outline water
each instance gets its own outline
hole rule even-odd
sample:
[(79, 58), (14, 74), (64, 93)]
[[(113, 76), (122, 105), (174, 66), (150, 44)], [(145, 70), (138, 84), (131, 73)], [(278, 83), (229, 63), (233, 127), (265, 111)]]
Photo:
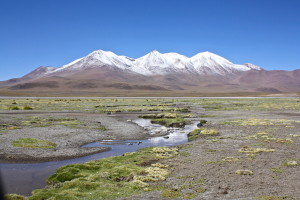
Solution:
[(133, 152), (145, 147), (158, 146), (172, 146), (187, 143), (188, 140), (187, 135), (193, 129), (197, 128), (196, 123), (186, 125), (184, 129), (174, 128), (167, 128), (161, 125), (151, 124), (150, 120), (146, 119), (137, 119), (132, 121), (143, 127), (148, 131), (150, 135), (168, 132), (168, 136), (153, 137), (143, 140), (104, 140), (84, 145), (83, 148), (94, 147), (111, 147), (112, 150), (87, 156), (68, 160), (37, 163), (11, 164), (1, 164), (1, 172), (4, 188), (6, 193), (16, 193), (22, 195), (29, 196), (32, 190), (45, 187), (46, 185), (45, 181), (47, 177), (54, 173), (56, 169), (64, 165), (76, 163), (83, 163), (89, 161), (108, 157), (121, 155), (127, 152)]

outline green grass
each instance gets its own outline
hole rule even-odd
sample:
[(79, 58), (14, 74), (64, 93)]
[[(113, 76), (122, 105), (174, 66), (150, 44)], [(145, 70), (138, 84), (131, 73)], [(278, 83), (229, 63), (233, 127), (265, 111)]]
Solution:
[(87, 200), (102, 199), (114, 199), (133, 195), (145, 191), (150, 191), (158, 189), (157, 185), (161, 180), (165, 180), (169, 173), (169, 166), (158, 163), (158, 160), (175, 157), (178, 153), (178, 149), (174, 148), (158, 147), (146, 148), (135, 152), (127, 153), (122, 156), (112, 157), (80, 164), (74, 164), (61, 167), (51, 176), (47, 180), (48, 187), (41, 189), (37, 189), (32, 192), (32, 196), (28, 198), (29, 200), (54, 199), (83, 199)]
[(23, 110), (33, 110), (33, 108), (31, 106), (27, 105), (26, 104), (23, 108)]
[(13, 106), (9, 107), (9, 110), (19, 110), (21, 109), (17, 106)]
[(22, 196), (15, 194), (6, 194), (4, 197), (5, 200), (26, 200), (26, 198)]
[(12, 146), (16, 147), (25, 148), (56, 148), (57, 145), (54, 143), (46, 140), (42, 140), (33, 138), (19, 138), (19, 139), (12, 141)]
[(213, 129), (205, 129), (201, 128), (199, 129), (195, 129), (189, 133), (188, 134), (188, 141), (192, 141), (204, 136), (218, 136), (219, 134), (219, 132), (217, 130)]
[(223, 125), (228, 125), (245, 126), (258, 126), (275, 125), (280, 125), (284, 126), (291, 125), (294, 123), (300, 123), (300, 121), (289, 120), (283, 119), (264, 119), (251, 118), (247, 119), (238, 119), (226, 120), (221, 123)]
[(9, 110), (14, 107), (23, 108), (27, 106), (36, 110), (44, 110), (51, 111), (49, 110), (58, 111), (78, 111), (106, 113), (111, 112), (111, 113), (126, 112), (156, 111), (171, 112), (180, 112), (184, 113), (189, 112), (188, 108), (183, 106), (176, 106), (177, 100), (163, 99), (112, 99), (84, 99), (86, 98), (78, 99), (59, 99), (61, 98), (53, 99), (46, 99), (40, 98), (42, 99), (0, 99), (0, 110)]
[(128, 112), (151, 111), (178, 112), (189, 112), (189, 105), (197, 105), (208, 110), (264, 110), (268, 111), (285, 110), (300, 110), (300, 103), (294, 98), (272, 98), (250, 99), (221, 98), (217, 99), (162, 99), (158, 98), (140, 99), (113, 99), (115, 98), (107, 99), (84, 99), (86, 98), (78, 99), (59, 99), (61, 98), (53, 99), (29, 99), (0, 99), (0, 110), (9, 110), (12, 105), (18, 105), (19, 109), (27, 105), (37, 110), (57, 110), (80, 111), (89, 111), (106, 113), (107, 112)]
[(62, 125), (71, 128), (84, 128), (95, 129), (103, 131), (107, 130), (106, 129), (104, 126), (97, 123), (96, 122), (87, 126), (87, 125), (84, 121), (80, 121), (74, 118), (58, 118), (50, 117), (46, 118), (40, 117), (30, 116), (32, 117), (29, 117), (25, 120), (20, 122), (22, 126), (37, 127), (45, 127)]
[(169, 118), (191, 118), (192, 116), (191, 114), (187, 114), (171, 113), (150, 113), (152, 114), (147, 114), (139, 115), (140, 118), (150, 119), (154, 119)]
[(183, 118), (162, 118), (160, 119), (153, 119), (152, 118), (151, 123), (158, 124), (169, 127), (184, 127), (189, 121)]

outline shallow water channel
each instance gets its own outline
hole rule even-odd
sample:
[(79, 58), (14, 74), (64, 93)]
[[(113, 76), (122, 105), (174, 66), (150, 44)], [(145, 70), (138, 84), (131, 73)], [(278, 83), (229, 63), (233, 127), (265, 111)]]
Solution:
[(112, 150), (91, 155), (78, 158), (60, 161), (56, 161), (37, 163), (28, 163), (24, 164), (20, 163), (14, 164), (1, 164), (1, 168), (2, 182), (6, 193), (16, 193), (21, 195), (30, 196), (32, 190), (45, 187), (46, 185), (45, 181), (47, 177), (54, 173), (56, 169), (64, 165), (76, 163), (83, 163), (89, 161), (108, 157), (121, 155), (127, 152), (133, 152), (145, 147), (158, 146), (172, 146), (187, 143), (188, 140), (187, 135), (189, 132), (197, 127), (195, 122), (182, 128), (167, 128), (163, 126), (155, 124), (151, 124), (150, 120), (146, 119), (137, 119), (132, 121), (143, 127), (148, 131), (150, 135), (160, 132), (168, 132), (167, 136), (153, 137), (143, 140), (104, 140), (84, 145), (83, 148), (94, 147), (111, 147)]

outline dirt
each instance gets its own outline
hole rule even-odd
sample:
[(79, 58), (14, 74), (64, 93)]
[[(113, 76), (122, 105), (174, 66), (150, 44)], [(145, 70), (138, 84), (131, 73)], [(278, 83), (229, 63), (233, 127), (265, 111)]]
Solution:
[[(300, 123), (291, 122), (291, 125), (272, 125), (238, 126), (230, 124), (226, 124), (222, 125), (222, 121), (234, 118), (239, 119), (257, 118), (260, 119), (282, 119), (300, 121), (299, 111), (290, 111), (285, 114), (281, 113), (263, 112), (257, 111), (253, 112), (233, 111), (213, 111), (205, 114), (213, 114), (217, 116), (212, 118), (206, 118), (210, 122), (203, 127), (210, 129), (215, 129), (219, 131), (220, 135), (216, 137), (201, 137), (196, 140), (184, 145), (179, 146), (180, 152), (178, 157), (162, 162), (164, 164), (170, 165), (171, 175), (161, 184), (167, 189), (149, 192), (144, 192), (136, 196), (125, 198), (121, 198), (122, 200), (129, 199), (170, 199), (168, 197), (175, 199), (181, 199), (230, 200), (234, 199), (249, 200), (259, 199), (266, 200), (300, 199), (300, 183), (299, 179), (300, 175)], [(247, 137), (263, 131), (269, 131), (268, 135), (277, 138), (289, 138), (294, 142), (290, 143), (284, 143), (272, 141), (265, 142), (261, 139), (247, 139)], [(274, 152), (268, 152), (256, 153), (253, 157), (238, 151), (245, 146), (249, 146), (255, 148), (263, 148), (274, 149)], [(251, 170), (254, 175), (238, 175), (236, 170)], [(295, 166), (287, 166), (286, 163), (293, 160), (299, 164)], [(222, 161), (227, 157), (231, 157), (239, 159), (234, 161)], [(168, 193), (163, 191), (171, 191)]]
[[(0, 124), (10, 124), (18, 126), (20, 129), (1, 131), (0, 162), (35, 162), (44, 161), (61, 160), (79, 157), (109, 150), (109, 148), (81, 148), (85, 144), (105, 139), (142, 139), (148, 136), (145, 132), (143, 128), (133, 123), (128, 122), (124, 119), (102, 114), (74, 113), (33, 113), (27, 112), (19, 112), (0, 114)], [(61, 125), (48, 125), (44, 127), (26, 126), (22, 126), (20, 122), (28, 120), (31, 117), (37, 117), (42, 119), (57, 118), (77, 120), (85, 126), (72, 127)], [(13, 147), (10, 143), (19, 138), (31, 138), (47, 140), (57, 144), (57, 147), (52, 149), (30, 148), (23, 148)], [(108, 130), (101, 130), (100, 127), (104, 127)]]
[[(260, 199), (265, 200), (300, 199), (300, 153), (300, 129), (300, 123), (295, 122), (300, 120), (299, 111), (274, 112), (262, 111), (206, 111), (201, 108), (193, 107), (193, 113), (216, 116), (204, 118), (209, 122), (202, 128), (219, 130), (220, 135), (213, 137), (201, 137), (184, 145), (179, 146), (180, 150), (178, 156), (161, 162), (170, 166), (170, 175), (166, 180), (160, 183), (161, 189), (156, 191), (144, 192), (138, 195), (120, 199), (167, 199), (171, 197), (175, 199), (183, 199), (228, 200), (232, 199), (249, 200)], [(62, 159), (68, 156), (77, 157), (108, 149), (85, 149), (80, 147), (84, 144), (101, 139), (139, 139), (147, 137), (147, 133), (140, 127), (128, 121), (124, 118), (118, 118), (110, 116), (97, 114), (75, 114), (43, 113), (34, 115), (44, 117), (71, 117), (92, 124), (99, 122), (106, 127), (108, 131), (103, 131), (87, 129), (76, 129), (63, 126), (27, 128), (12, 130), (2, 134), (0, 159), (7, 161), (16, 161), (22, 159), (26, 161), (49, 159)], [(28, 149), (11, 147), (10, 142), (20, 137), (35, 137), (39, 139), (46, 139), (59, 145), (56, 149), (36, 149), (32, 150)], [(282, 119), (293, 120), (289, 125), (277, 122), (273, 125), (250, 125), (242, 126), (231, 124), (223, 124), (224, 120), (237, 119), (246, 120), (250, 118), (276, 120)], [(268, 136), (279, 139), (291, 139), (292, 142), (265, 141), (261, 138), (256, 139), (247, 137), (260, 132), (268, 132)], [(264, 152), (248, 155), (238, 150), (244, 147), (275, 149), (275, 152)], [(0, 115), (2, 122), (16, 121), (16, 117), (20, 119), (25, 118), (29, 113), (17, 115), (10, 114)], [(251, 170), (252, 175), (238, 175), (236, 170)], [(299, 164), (295, 166), (286, 166), (287, 161), (295, 161)], [(228, 157), (232, 157), (238, 159), (234, 161), (223, 161)]]

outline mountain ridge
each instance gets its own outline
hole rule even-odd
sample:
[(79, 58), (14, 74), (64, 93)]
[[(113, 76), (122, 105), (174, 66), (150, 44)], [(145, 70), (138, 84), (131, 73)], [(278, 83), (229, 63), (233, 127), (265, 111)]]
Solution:
[(77, 70), (88, 67), (114, 66), (120, 69), (129, 71), (147, 76), (165, 74), (170, 72), (179, 71), (190, 72), (200, 74), (214, 74), (225, 75), (229, 73), (233, 73), (235, 71), (247, 71), (252, 69), (257, 70), (261, 70), (261, 68), (252, 64), (251, 66), (234, 64), (226, 59), (210, 52), (205, 52), (199, 53), (189, 58), (183, 55), (176, 53), (159, 53), (156, 49), (147, 54), (136, 59), (125, 56), (120, 56), (110, 51), (96, 50), (84, 57), (75, 60), (58, 68), (48, 67), (45, 75), (55, 74), (64, 71), (70, 71)]
[(225, 58), (210, 52), (202, 52), (190, 57), (185, 56), (174, 52), (168, 53), (161, 53), (155, 50), (147, 54), (136, 59), (121, 55), (117, 55), (110, 51), (96, 50), (84, 57), (75, 60), (60, 67), (42, 66), (25, 75), (22, 77), (0, 82), (0, 96), (2, 91), (11, 92), (38, 93), (40, 92), (60, 94), (72, 93), (85, 95), (91, 93), (96, 95), (109, 94), (116, 94), (121, 95), (127, 92), (131, 92), (133, 96), (139, 94), (146, 95), (149, 93), (163, 95), (174, 93), (202, 94), (203, 93), (274, 93), (299, 92), (300, 84), (300, 70), (288, 71), (273, 70), (269, 71), (250, 63), (240, 64), (235, 64)]

